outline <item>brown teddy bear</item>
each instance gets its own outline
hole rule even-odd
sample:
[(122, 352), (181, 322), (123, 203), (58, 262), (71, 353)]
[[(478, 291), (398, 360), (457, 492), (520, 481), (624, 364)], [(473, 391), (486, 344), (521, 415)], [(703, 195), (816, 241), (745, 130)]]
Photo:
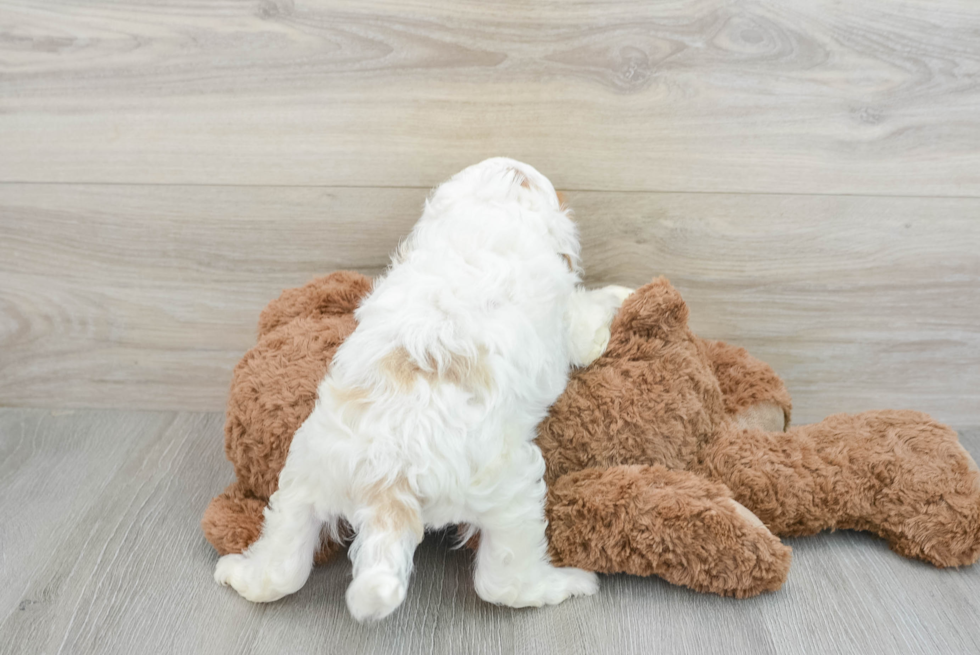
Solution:
[[(687, 305), (667, 280), (660, 277), (628, 297), (612, 325), (608, 350), (589, 367), (573, 372), (567, 388), (540, 427), (537, 441), (547, 464), (549, 540), (554, 563), (600, 572), (658, 576), (693, 589), (743, 597), (779, 588), (787, 575), (792, 555), (777, 537), (805, 535), (836, 528), (867, 530), (884, 537), (895, 552), (943, 567), (971, 564), (980, 556), (980, 472), (951, 429), (918, 412), (882, 411), (833, 416), (819, 423), (787, 430), (791, 397), (774, 371), (742, 349), (698, 338), (687, 328)], [(275, 488), (293, 433), (313, 409), (317, 388), (338, 345), (355, 329), (353, 310), (371, 287), (371, 280), (356, 273), (338, 272), (285, 292), (260, 314), (258, 343), (234, 369), (225, 428), (225, 449), (239, 479), (211, 502), (201, 522), (207, 538), (221, 555), (243, 551), (260, 533), (264, 509)], [(316, 559), (322, 563), (340, 551), (340, 544), (324, 540)]]

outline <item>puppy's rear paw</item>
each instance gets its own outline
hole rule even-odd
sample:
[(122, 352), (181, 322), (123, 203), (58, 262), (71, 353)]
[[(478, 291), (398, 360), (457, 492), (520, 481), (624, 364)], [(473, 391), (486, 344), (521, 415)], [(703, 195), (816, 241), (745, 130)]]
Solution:
[(476, 588), (479, 595), (486, 601), (515, 608), (530, 607), (538, 607), (558, 604), (573, 596), (594, 595), (598, 590), (598, 579), (596, 574), (575, 568), (556, 568), (549, 565), (547, 569), (536, 573), (527, 573), (508, 584), (501, 584), (499, 580), (495, 585), (484, 584), (484, 580), (476, 579)]
[(405, 600), (407, 588), (398, 577), (388, 572), (382, 571), (368, 571), (356, 577), (349, 586), (346, 595), (348, 608), (353, 617), (359, 622), (380, 620), (391, 614)]
[(228, 554), (219, 559), (214, 572), (214, 578), (219, 584), (232, 587), (243, 597), (253, 602), (268, 602), (276, 600), (284, 595), (273, 589), (261, 563), (254, 560), (242, 554)]
[(294, 573), (284, 575), (283, 571), (277, 571), (265, 560), (242, 554), (230, 554), (219, 558), (214, 574), (215, 581), (222, 585), (233, 587), (241, 596), (252, 602), (272, 602), (298, 590), (305, 581), (305, 577)]
[(584, 596), (593, 595), (598, 592), (599, 584), (597, 574), (575, 568), (555, 568), (543, 585), (542, 604), (557, 604), (573, 596)]

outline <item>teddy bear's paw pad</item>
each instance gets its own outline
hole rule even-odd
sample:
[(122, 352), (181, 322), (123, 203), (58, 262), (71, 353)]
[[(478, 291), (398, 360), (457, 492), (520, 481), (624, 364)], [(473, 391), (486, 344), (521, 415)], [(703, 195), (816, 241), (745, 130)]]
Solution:
[(740, 517), (753, 527), (762, 529), (768, 532), (768, 529), (760, 519), (743, 505), (732, 499), (724, 499)]
[(517, 608), (528, 607), (538, 607), (558, 604), (573, 596), (594, 595), (598, 590), (598, 579), (596, 574), (575, 568), (555, 568), (549, 566), (548, 570), (539, 575), (531, 575), (524, 577), (520, 583), (489, 589), (483, 588), (478, 584), (477, 589), (481, 597), (486, 601)]
[(768, 401), (762, 401), (743, 409), (735, 415), (736, 424), (742, 429), (757, 429), (770, 432), (781, 432), (785, 431), (787, 423), (785, 410), (774, 402)]
[(241, 596), (252, 602), (271, 602), (296, 591), (305, 580), (298, 581), (296, 576), (274, 575), (271, 568), (266, 562), (240, 554), (231, 554), (220, 557), (215, 569), (214, 578), (217, 583), (234, 588)]
[(407, 590), (405, 585), (397, 576), (385, 571), (368, 571), (357, 576), (350, 585), (346, 593), (347, 606), (352, 616), (359, 622), (380, 620), (391, 614), (405, 599)]

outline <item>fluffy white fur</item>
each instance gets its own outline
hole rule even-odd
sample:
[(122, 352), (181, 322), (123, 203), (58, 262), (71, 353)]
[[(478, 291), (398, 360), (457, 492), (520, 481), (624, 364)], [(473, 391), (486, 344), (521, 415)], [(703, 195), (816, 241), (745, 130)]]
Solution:
[(261, 537), (244, 554), (221, 557), (214, 578), (255, 602), (271, 601), (296, 591), (306, 582), (323, 525), (336, 536), (338, 522), (346, 519), (357, 533), (350, 551), (354, 578), (347, 592), (348, 607), (357, 620), (379, 619), (393, 612), (405, 598), (414, 552), (426, 529), (462, 522), (480, 530), (474, 589), (486, 601), (517, 607), (559, 603), (570, 596), (595, 593), (598, 581), (593, 573), (550, 565), (545, 536), (543, 458), (534, 441), (536, 426), (565, 387), (570, 366), (587, 364), (601, 353), (609, 339), (608, 325), (628, 291), (614, 287), (589, 292), (580, 287), (578, 232), (550, 182), (532, 167), (513, 160), (496, 157), (466, 169), (433, 191), (414, 230), (395, 255), (391, 268), (357, 310), (358, 327), (338, 350), (312, 413), (295, 435), (276, 492), (270, 500)]

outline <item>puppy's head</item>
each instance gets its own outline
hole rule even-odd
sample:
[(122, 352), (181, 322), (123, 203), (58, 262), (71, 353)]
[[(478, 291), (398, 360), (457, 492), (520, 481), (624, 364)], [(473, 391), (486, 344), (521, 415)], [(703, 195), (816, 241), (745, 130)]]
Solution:
[(572, 213), (561, 195), (555, 189), (549, 179), (530, 165), (510, 158), (495, 157), (466, 168), (435, 189), (428, 202), (432, 205), (474, 200), (488, 204), (516, 204), (540, 218), (557, 255), (565, 261), (572, 272), (581, 273), (580, 256), (577, 229), (571, 218)]

